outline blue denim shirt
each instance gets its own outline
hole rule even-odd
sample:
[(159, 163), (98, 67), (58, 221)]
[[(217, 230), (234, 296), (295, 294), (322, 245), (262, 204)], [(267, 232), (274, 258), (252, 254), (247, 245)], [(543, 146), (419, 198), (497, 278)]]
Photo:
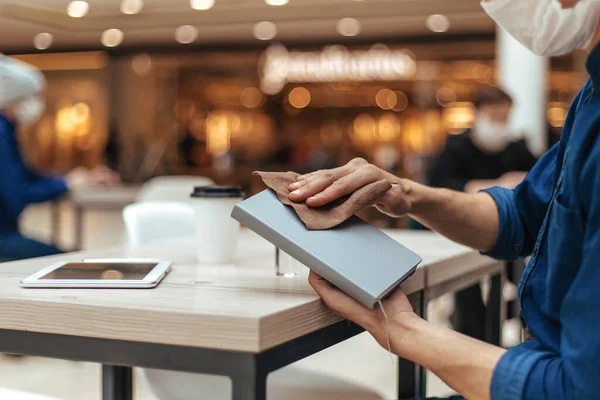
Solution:
[(17, 232), (19, 216), (25, 207), (30, 204), (44, 202), (58, 197), (68, 190), (65, 182), (62, 178), (43, 175), (32, 169), (26, 165), (21, 154), (15, 134), (15, 125), (0, 113), (0, 236), (11, 235)]
[(501, 259), (511, 259), (532, 255), (519, 285), (519, 299), (527, 325), (535, 339), (508, 350), (495, 367), (491, 387), (491, 399), (497, 400), (600, 399), (600, 142), (597, 137), (600, 129), (600, 52), (600, 45), (588, 56), (587, 67), (591, 78), (581, 90), (570, 109), (560, 142), (545, 154), (529, 173), (523, 183), (513, 190), (494, 188), (487, 191), (496, 201), (500, 218), (500, 232), (495, 247), (489, 255)]

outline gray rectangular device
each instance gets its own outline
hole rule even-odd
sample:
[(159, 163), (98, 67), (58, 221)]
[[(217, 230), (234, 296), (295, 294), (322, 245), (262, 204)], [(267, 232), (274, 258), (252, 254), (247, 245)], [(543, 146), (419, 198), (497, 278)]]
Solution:
[(235, 206), (232, 217), (323, 277), (368, 308), (374, 308), (378, 300), (382, 299), (414, 272), (421, 260), (419, 256), (394, 240), (378, 229), (355, 216), (335, 228), (328, 230), (308, 230), (291, 207), (283, 205), (272, 190), (265, 190)]

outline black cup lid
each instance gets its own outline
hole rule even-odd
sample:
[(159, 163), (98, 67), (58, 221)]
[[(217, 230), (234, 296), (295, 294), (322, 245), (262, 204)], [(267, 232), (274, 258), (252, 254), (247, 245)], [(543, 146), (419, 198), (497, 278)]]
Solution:
[(223, 186), (213, 185), (211, 186), (207, 186), (195, 187), (193, 192), (191, 195), (192, 198), (239, 198), (244, 197), (244, 193), (240, 186)]

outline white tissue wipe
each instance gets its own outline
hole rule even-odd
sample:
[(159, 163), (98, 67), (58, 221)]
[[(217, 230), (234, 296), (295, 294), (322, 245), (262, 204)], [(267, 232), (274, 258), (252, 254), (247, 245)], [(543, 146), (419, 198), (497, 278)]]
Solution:
[(381, 300), (378, 300), (378, 304), (382, 312), (386, 322), (386, 328), (385, 326), (388, 352), (393, 366), (395, 366), (394, 356), (393, 355), (391, 351), (390, 333), (389, 330), (389, 320)]

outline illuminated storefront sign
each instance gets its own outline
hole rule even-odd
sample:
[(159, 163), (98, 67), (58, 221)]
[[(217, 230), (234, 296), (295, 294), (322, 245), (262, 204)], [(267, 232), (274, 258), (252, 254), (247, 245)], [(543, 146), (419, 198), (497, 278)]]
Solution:
[(378, 81), (410, 79), (416, 75), (416, 63), (411, 54), (401, 50), (391, 50), (383, 45), (375, 45), (370, 50), (350, 51), (342, 46), (327, 46), (320, 52), (299, 52), (289, 51), (281, 45), (275, 45), (268, 48), (263, 57), (262, 78), (261, 89), (268, 94), (277, 94), (289, 82), (303, 83), (308, 82), (366, 81)]

